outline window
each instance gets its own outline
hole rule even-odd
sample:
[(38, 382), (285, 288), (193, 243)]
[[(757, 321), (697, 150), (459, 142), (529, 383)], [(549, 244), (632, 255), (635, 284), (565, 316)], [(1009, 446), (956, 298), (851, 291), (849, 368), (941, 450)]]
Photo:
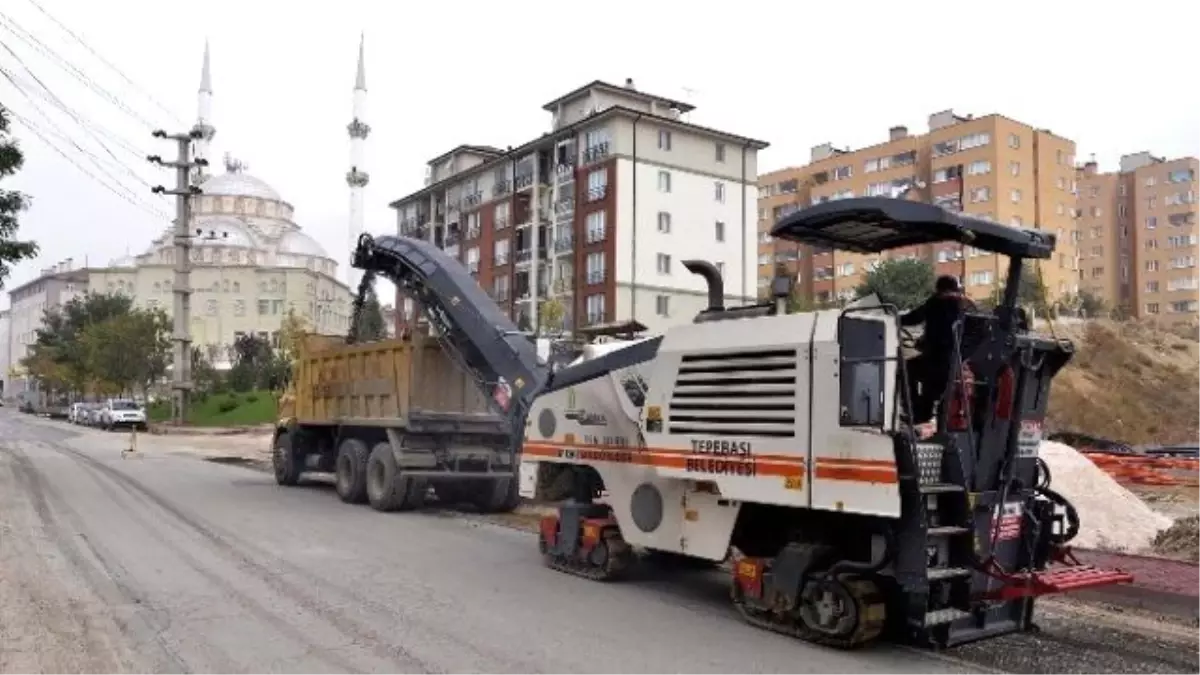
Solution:
[(259, 300), (257, 304), (258, 312), (260, 316), (264, 315), (268, 315), (270, 312), (270, 302), (267, 300)]
[(1056, 204), (1056, 214), (1061, 215), (1065, 214), (1065, 207), (1063, 203), (1060, 202)]
[(493, 296), (498, 300), (507, 300), (509, 296), (510, 277), (506, 275), (494, 277), (493, 284)]
[(585, 218), (586, 238), (586, 243), (595, 243), (605, 240), (606, 236), (606, 213), (603, 209), (589, 213)]
[(715, 201), (722, 203), (726, 202), (725, 201), (725, 184), (719, 180), (714, 183), (714, 193)]
[(502, 265), (507, 264), (509, 260), (510, 240), (506, 239), (501, 239), (494, 242), (494, 256), (493, 261), (495, 265)]
[(987, 187), (978, 187), (980, 188), (975, 188), (970, 191), (970, 196), (971, 202), (975, 203), (988, 201), (990, 198), (990, 189)]
[(714, 233), (716, 241), (721, 242), (725, 242), (725, 223), (722, 221), (716, 221), (714, 227)]
[(1156, 176), (1148, 176), (1145, 180), (1145, 187), (1154, 187), (1156, 184)]
[(1147, 208), (1152, 209), (1156, 208), (1157, 204), (1157, 196), (1151, 196), (1147, 198)]
[(1009, 134), (1008, 139), (1008, 147), (1014, 149), (1019, 149), (1021, 146), (1021, 139), (1019, 135), (1015, 134)]
[(1064, 177), (1059, 177), (1056, 182), (1057, 189), (1064, 190), (1066, 189), (1066, 181)]
[(1091, 213), (1092, 217), (1098, 217), (1102, 216), (1103, 212), (1102, 208), (1094, 205), (1091, 209)]
[(672, 147), (671, 143), (672, 139), (671, 132), (666, 130), (659, 130), (658, 135), (658, 148), (661, 150), (670, 151)]
[(1021, 191), (1018, 189), (1012, 189), (1010, 195), (1010, 200), (1014, 203), (1018, 203), (1021, 201), (1022, 195)]
[(848, 165), (846, 166), (838, 167), (833, 170), (833, 179), (837, 180), (850, 178), (853, 174), (852, 167)]
[(968, 175), (982, 175), (990, 173), (991, 168), (989, 160), (977, 160), (968, 165), (967, 172)]
[(726, 158), (726, 146), (722, 143), (715, 143), (715, 161), (719, 163), (724, 163)]
[(659, 171), (658, 176), (658, 191), (665, 193), (671, 193), (671, 174), (667, 171)]
[(234, 301), (234, 312), (235, 316), (244, 316), (246, 312), (246, 304), (245, 300), (239, 299)]
[(1159, 271), (1159, 261), (1155, 260), (1151, 260), (1146, 262), (1144, 267), (1146, 272), (1155, 272)]
[(466, 252), (466, 266), (470, 272), (477, 272), (479, 268), (480, 252), (479, 247), (475, 246), (474, 247), (468, 248)]
[(1019, 162), (1015, 161), (1011, 161), (1009, 164), (1010, 175), (1015, 177), (1020, 175), (1021, 166)]
[(1148, 303), (1145, 305), (1146, 313), (1153, 314), (1159, 314), (1159, 303)]
[(506, 201), (498, 204), (494, 207), (493, 213), (493, 217), (496, 229), (501, 229), (507, 226), (509, 220), (511, 203)]
[(586, 267), (586, 279), (588, 284), (595, 284), (603, 282), (606, 275), (606, 262), (604, 252), (589, 253), (585, 261)]
[(586, 297), (585, 302), (585, 307), (587, 314), (587, 322), (591, 324), (603, 322), (606, 316), (605, 301), (605, 295), (601, 294), (594, 294)]
[(1150, 216), (1145, 219), (1145, 229), (1155, 229), (1157, 225), (1157, 220), (1155, 216)]
[(660, 233), (669, 233), (671, 230), (671, 215), (667, 212), (659, 212), (657, 215), (657, 228)]
[(1118, 206), (1118, 215), (1121, 219), (1127, 217), (1128, 213), (1127, 205), (1121, 202)]
[(1171, 171), (1168, 175), (1167, 180), (1169, 183), (1190, 182), (1194, 180), (1194, 172), (1190, 169), (1181, 169), (1179, 170)]
[(602, 198), (606, 195), (607, 181), (607, 169), (597, 169), (588, 173), (588, 201), (594, 201)]
[(1019, 227), (1023, 226), (1023, 219), (1019, 216), (1013, 216), (1010, 223), (1014, 226)]
[(864, 167), (864, 172), (868, 173), (872, 172), (885, 170), (890, 167), (892, 158), (890, 156), (884, 157), (866, 160)]
[(657, 256), (656, 265), (658, 273), (663, 274), (670, 274), (671, 270), (671, 255), (659, 253)]
[(988, 270), (972, 271), (969, 276), (969, 284), (974, 286), (987, 285), (992, 284), (992, 271)]
[(1154, 293), (1158, 292), (1160, 288), (1158, 281), (1148, 281), (1145, 285), (1145, 293)]
[(669, 296), (665, 295), (657, 295), (655, 299), (656, 301), (656, 314), (664, 317), (669, 316)]

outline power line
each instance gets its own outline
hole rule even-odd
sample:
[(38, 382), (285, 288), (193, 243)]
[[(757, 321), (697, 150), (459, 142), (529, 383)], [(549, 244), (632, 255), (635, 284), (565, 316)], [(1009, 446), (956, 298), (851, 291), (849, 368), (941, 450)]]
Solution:
[[(81, 119), (79, 115), (57, 96), (52, 91), (8, 44), (0, 40), (0, 46), (9, 52), (42, 89), (58, 104), (59, 108), (74, 120), (84, 131), (88, 132), (113, 160), (126, 172), (144, 185), (149, 187), (149, 183), (145, 180), (126, 164), (124, 164), (87, 124)], [(17, 86), (14, 80), (14, 86)]]
[(118, 74), (127, 83), (142, 94), (180, 125), (184, 125), (183, 121), (173, 112), (161, 103), (153, 96), (130, 78), (116, 66), (107, 60), (89, 45), (77, 34), (52, 15), (35, 0), (29, 1), (40, 12), (73, 38), (90, 53), (102, 63)]
[(65, 70), (77, 80), (99, 95), (107, 99), (114, 105), (149, 128), (155, 128), (155, 123), (142, 116), (127, 106), (110, 92), (90, 79), (77, 67), (52, 49), (10, 17), (0, 11), (0, 26), (29, 46), (33, 48), (49, 59), (55, 61)]
[(138, 202), (117, 190), (77, 162), (49, 140), (39, 127), (23, 116), (10, 109), (6, 109), (7, 114), (11, 115), (15, 121), (19, 122), (38, 137), (41, 141), (82, 172), (115, 195), (132, 205), (157, 218), (170, 221), (169, 216), (163, 212), (157, 211), (142, 203)]
[[(68, 114), (66, 110), (61, 109), (55, 100), (29, 80), (8, 72), (7, 77), (13, 85), (19, 89), (26, 98), (34, 97), (64, 114)], [(93, 121), (89, 123), (112, 142), (131, 155), (140, 158), (144, 158), (144, 152), (134, 146), (123, 138), (99, 124)]]
[(41, 109), (24, 88), (19, 85), (11, 73), (0, 66), (0, 74), (10, 81), (17, 90), (28, 99), (36, 113), (63, 139), (77, 150), (90, 158), (95, 166), (109, 178), (131, 196), (136, 196), (135, 192), (127, 187), (119, 180), (112, 176), (108, 168), (101, 164), (100, 158), (82, 146), (67, 134), (62, 131), (46, 113)]

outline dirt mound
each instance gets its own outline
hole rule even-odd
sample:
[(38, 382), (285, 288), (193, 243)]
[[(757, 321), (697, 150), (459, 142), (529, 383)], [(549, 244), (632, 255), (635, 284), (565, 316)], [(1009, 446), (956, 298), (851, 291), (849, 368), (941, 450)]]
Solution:
[(1077, 352), (1071, 362), (1054, 380), (1047, 424), (1052, 431), (1071, 431), (1136, 445), (1144, 444), (1194, 442), (1200, 435), (1200, 400), (1196, 393), (1200, 385), (1200, 344), (1171, 330), (1143, 323), (1100, 320), (1055, 326), (1057, 334), (1075, 341)]
[(1200, 561), (1200, 516), (1193, 516), (1179, 519), (1167, 529), (1159, 533), (1153, 543), (1154, 550), (1161, 555), (1186, 559), (1194, 561)]

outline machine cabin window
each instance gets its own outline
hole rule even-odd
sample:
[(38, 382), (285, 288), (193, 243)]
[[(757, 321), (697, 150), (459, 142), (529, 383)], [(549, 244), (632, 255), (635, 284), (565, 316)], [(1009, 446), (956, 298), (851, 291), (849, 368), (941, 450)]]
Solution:
[(885, 365), (888, 360), (894, 360), (897, 354), (886, 354), (885, 323), (871, 318), (844, 316), (839, 319), (840, 365), (840, 425), (846, 427), (864, 427), (883, 428), (885, 424)]

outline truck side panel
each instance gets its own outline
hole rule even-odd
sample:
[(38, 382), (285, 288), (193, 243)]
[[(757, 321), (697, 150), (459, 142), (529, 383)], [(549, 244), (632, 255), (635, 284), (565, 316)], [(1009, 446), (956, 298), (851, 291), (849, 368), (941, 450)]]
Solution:
[(489, 413), (488, 402), (464, 373), (453, 363), (436, 343), (398, 339), (350, 345), (336, 342), (324, 336), (311, 336), (298, 360), (296, 371), (296, 418), (307, 423), (333, 423), (345, 418), (387, 420), (396, 420), (400, 425), (414, 413), (433, 411), (444, 413)]

